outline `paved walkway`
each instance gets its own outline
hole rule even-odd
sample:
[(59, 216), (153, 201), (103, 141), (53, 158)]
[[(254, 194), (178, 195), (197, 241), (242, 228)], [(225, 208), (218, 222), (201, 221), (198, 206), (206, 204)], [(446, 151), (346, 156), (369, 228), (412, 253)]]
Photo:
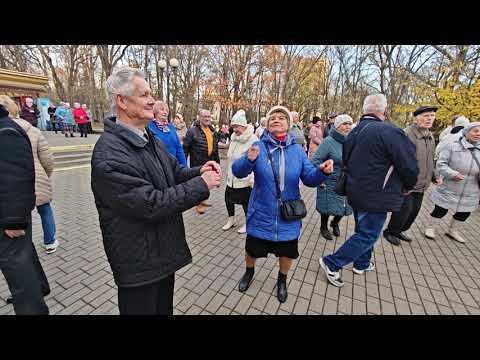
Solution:
[[(403, 243), (401, 247), (394, 247), (382, 238), (377, 243), (374, 254), (377, 270), (362, 276), (354, 275), (350, 267), (344, 270), (343, 277), (346, 283), (342, 290), (328, 285), (324, 276), (319, 270), (318, 258), (338, 248), (353, 231), (353, 217), (341, 221), (342, 236), (333, 241), (327, 241), (319, 236), (320, 218), (315, 209), (315, 189), (301, 188), (308, 209), (299, 246), (300, 258), (295, 262), (288, 279), (289, 297), (285, 304), (280, 305), (275, 296), (275, 286), (278, 269), (275, 258), (260, 259), (257, 263), (255, 278), (249, 290), (244, 294), (238, 293), (237, 284), (244, 270), (244, 237), (233, 231), (223, 232), (221, 228), (226, 220), (226, 212), (223, 201), (224, 185), (210, 195), (213, 207), (200, 217), (193, 209), (184, 213), (187, 239), (193, 254), (193, 263), (176, 273), (175, 314), (454, 314), (480, 314), (480, 246), (478, 239), (480, 216), (478, 211), (473, 214), (463, 232), (468, 241), (464, 246), (441, 235), (436, 241), (425, 239), (421, 234), (429, 219), (428, 213), (432, 206), (428, 196), (410, 234), (416, 239), (411, 244)], [(52, 294), (46, 299), (52, 314), (118, 314), (116, 290), (102, 245), (98, 217), (90, 187), (90, 168), (54, 173), (55, 200), (53, 204), (57, 223), (57, 233), (61, 246), (55, 254), (46, 255), (39, 246), (42, 236), (39, 215), (34, 210), (33, 223), (33, 237), (52, 288)], [(0, 275), (0, 297), (6, 297), (9, 293), (4, 278)], [(13, 314), (12, 306), (0, 302), (0, 314)], [(237, 207), (238, 220), (243, 219), (241, 208)], [(449, 214), (441, 226), (446, 231)]]

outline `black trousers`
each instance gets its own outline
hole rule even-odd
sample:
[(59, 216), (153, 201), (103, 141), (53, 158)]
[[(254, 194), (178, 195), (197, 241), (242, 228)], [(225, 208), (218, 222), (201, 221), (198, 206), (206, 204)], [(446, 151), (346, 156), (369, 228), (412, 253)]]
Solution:
[(174, 285), (175, 275), (173, 274), (155, 283), (143, 286), (129, 288), (121, 287), (118, 288), (118, 302), (120, 315), (173, 315), (173, 307)]
[(78, 125), (81, 136), (85, 135), (85, 137), (87, 137), (88, 129), (88, 124), (86, 123), (84, 124), (80, 124)]
[(413, 192), (409, 195), (404, 197), (404, 200), (400, 211), (396, 212), (392, 212), (392, 213), (387, 229), (383, 232), (386, 234), (390, 234), (397, 235), (403, 232), (408, 230), (414, 222), (421, 208), (423, 200), (424, 193)]
[[(328, 227), (328, 220), (330, 215), (326, 214), (321, 214), (321, 228), (323, 229), (327, 229)], [(337, 224), (341, 221), (342, 217), (342, 216), (335, 215), (333, 218), (332, 222), (333, 224)]]
[(234, 204), (238, 204), (242, 206), (246, 217), (247, 214), (249, 200), (252, 188), (250, 187), (236, 189), (231, 187), (227, 186), (225, 192), (225, 202), (228, 214), (230, 217), (235, 215)]
[(48, 315), (49, 310), (44, 300), (43, 296), (50, 293), (50, 288), (44, 271), (39, 260), (38, 255), (32, 241), (32, 231), (31, 222), (26, 230), (26, 235), (12, 239), (5, 235), (4, 229), (0, 229), (0, 268), (5, 278), (13, 299), (13, 304), (14, 310), (17, 315)]
[[(447, 214), (448, 210), (441, 207), (437, 205), (435, 205), (435, 207), (431, 214), (432, 217), (437, 218), (442, 218)], [(458, 212), (453, 215), (453, 219), (463, 222), (467, 220), (471, 213), (469, 212)]]

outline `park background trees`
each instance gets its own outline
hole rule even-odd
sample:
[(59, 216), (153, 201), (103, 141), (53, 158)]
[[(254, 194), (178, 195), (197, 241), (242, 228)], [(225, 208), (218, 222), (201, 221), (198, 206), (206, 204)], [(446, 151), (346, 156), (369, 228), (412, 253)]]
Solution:
[[(156, 98), (165, 100), (168, 94), (172, 109), (182, 114), (188, 123), (194, 120), (199, 108), (207, 108), (213, 111), (215, 120), (220, 125), (228, 123), (234, 112), (241, 108), (245, 109), (250, 121), (257, 122), (273, 104), (284, 104), (297, 111), (305, 122), (315, 115), (324, 116), (330, 112), (346, 112), (356, 119), (361, 113), (362, 101), (367, 94), (382, 92), (388, 97), (388, 117), (402, 127), (411, 121), (411, 111), (419, 105), (430, 104), (439, 106), (437, 127), (440, 128), (449, 123), (453, 114), (461, 113), (472, 119), (478, 119), (480, 112), (480, 46), (474, 45), (218, 45), (0, 45), (0, 68), (47, 75), (50, 80), (49, 96), (55, 101), (86, 102), (101, 122), (109, 113), (104, 88), (105, 80), (116, 66), (128, 65), (140, 68), (145, 72)], [(159, 67), (160, 59), (178, 58), (179, 68), (163, 70)]]

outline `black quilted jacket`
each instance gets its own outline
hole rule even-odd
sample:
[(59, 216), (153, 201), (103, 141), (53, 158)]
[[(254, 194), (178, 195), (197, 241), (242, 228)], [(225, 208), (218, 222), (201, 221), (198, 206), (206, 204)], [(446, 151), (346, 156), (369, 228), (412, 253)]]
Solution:
[(217, 161), (215, 162), (220, 163), (218, 143), (219, 139), (219, 135), (211, 125), (209, 127), (213, 134), (213, 149), (212, 154), (208, 157), (208, 146), (206, 137), (197, 120), (193, 127), (188, 130), (186, 135), (183, 141), (184, 152), (186, 157), (190, 157), (190, 165), (191, 167), (204, 165), (207, 161), (212, 160)]
[(30, 141), (26, 133), (21, 127), (8, 117), (8, 113), (3, 106), (0, 105), (0, 232), (3, 229), (26, 229), (28, 225), (31, 213), (35, 206), (35, 176), (34, 163)]
[(117, 285), (121, 287), (129, 287), (145, 285), (159, 280), (173, 273), (191, 262), (192, 258), (186, 242), (182, 212), (196, 205), (209, 197), (208, 187), (200, 176), (200, 168), (181, 168), (175, 158), (169, 155), (163, 144), (148, 131), (150, 138), (148, 145), (138, 136), (129, 130), (116, 124), (115, 118), (105, 119), (105, 132), (97, 142), (93, 152), (91, 184), (99, 214), (104, 246)]

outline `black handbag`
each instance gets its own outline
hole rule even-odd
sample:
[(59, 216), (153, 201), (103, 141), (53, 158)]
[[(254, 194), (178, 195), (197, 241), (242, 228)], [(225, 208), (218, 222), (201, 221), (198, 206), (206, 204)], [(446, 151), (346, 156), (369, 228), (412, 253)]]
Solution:
[(341, 172), (338, 177), (334, 189), (335, 193), (336, 193), (341, 196), (346, 196), (347, 175), (348, 175), (347, 163), (351, 155), (356, 144), (357, 137), (359, 136), (361, 132), (367, 128), (371, 123), (369, 123), (357, 133), (353, 141), (353, 143), (349, 153), (344, 158), (344, 160), (342, 166)]
[(279, 180), (274, 168), (273, 163), (273, 159), (271, 154), (266, 145), (265, 146), (269, 162), (271, 166), (276, 186), (277, 198), (280, 204), (280, 210), (282, 218), (286, 221), (295, 221), (303, 219), (307, 214), (306, 206), (302, 199), (285, 201), (281, 199), (281, 192), (279, 184)]

